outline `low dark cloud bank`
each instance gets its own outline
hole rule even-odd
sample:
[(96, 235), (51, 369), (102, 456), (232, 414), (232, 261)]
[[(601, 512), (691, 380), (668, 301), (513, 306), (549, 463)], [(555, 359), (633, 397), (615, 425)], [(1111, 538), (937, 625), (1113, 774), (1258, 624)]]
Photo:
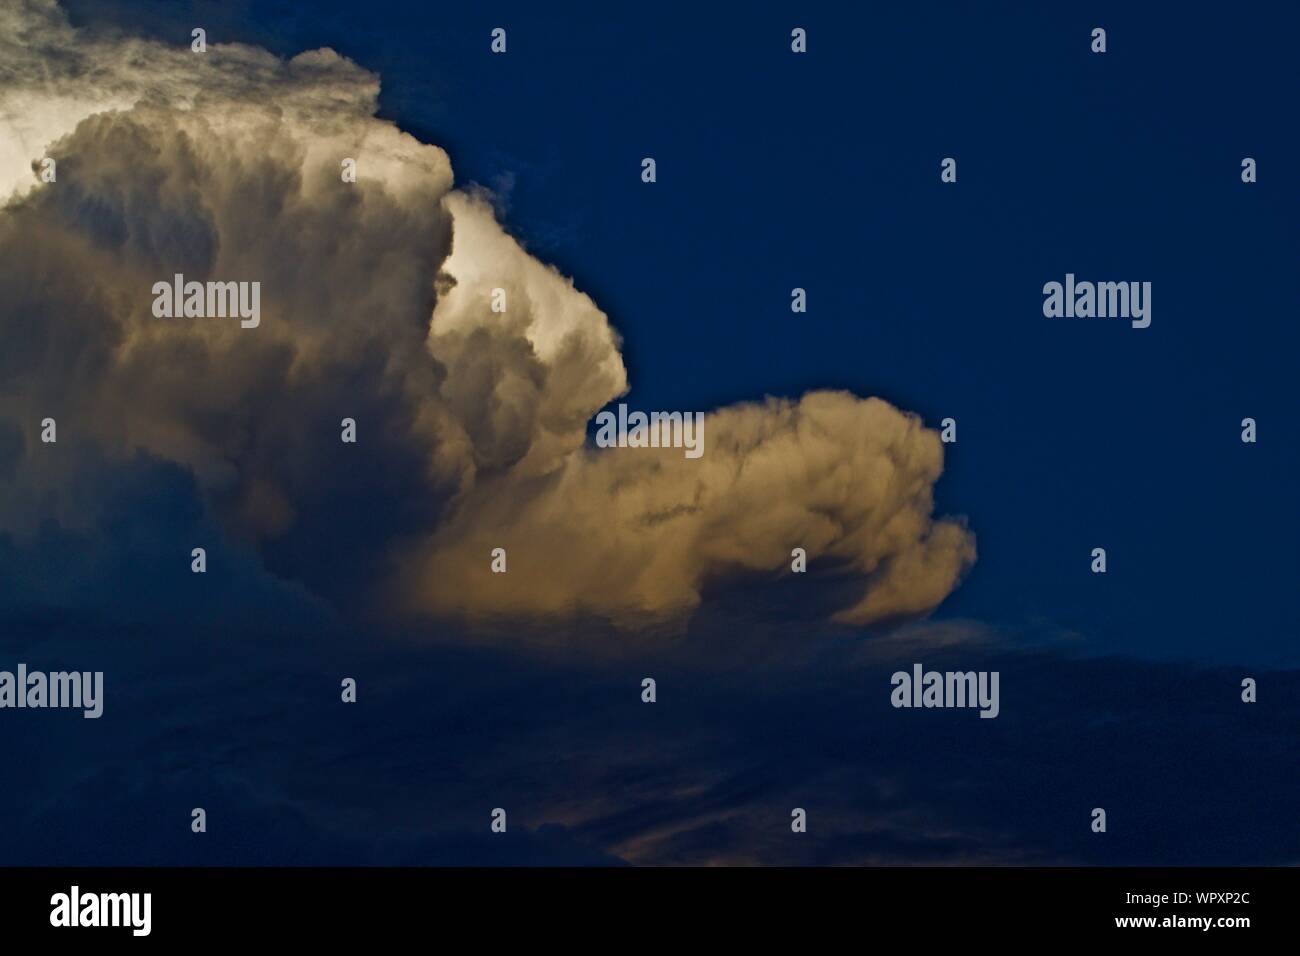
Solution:
[[(303, 639), (256, 631), (224, 640), (94, 631), (85, 621), (42, 622), (11, 631), (4, 648), (38, 667), (74, 659), (106, 670), (107, 706), (98, 722), (63, 713), (10, 712), (0, 760), (22, 770), (22, 785), (3, 788), (7, 863), (494, 863), (937, 863), (1282, 864), (1300, 861), (1300, 843), (1288, 811), (1300, 798), (1292, 737), (1279, 728), (1296, 725), (1297, 672), (1257, 672), (1261, 704), (1242, 705), (1237, 671), (1156, 665), (1118, 658), (1077, 659), (1056, 650), (1010, 650), (957, 623), (868, 643), (825, 635), (792, 653), (789, 640), (710, 630), (586, 664), (548, 648), (525, 654), (439, 644), (377, 645), (349, 634)], [(934, 668), (995, 669), (1001, 672), (1001, 715), (984, 721), (972, 710), (896, 710), (889, 705), (889, 674), (916, 661)], [(342, 676), (358, 679), (357, 704), (338, 703)], [(209, 833), (190, 834), (189, 810), (208, 809)], [(489, 833), (489, 813), (497, 806), (508, 812), (507, 834)], [(658, 681), (658, 702), (641, 703), (639, 682), (647, 675)], [(1090, 832), (1090, 812), (1099, 805), (1108, 811), (1108, 833)], [(808, 833), (789, 832), (793, 807), (808, 810)]]

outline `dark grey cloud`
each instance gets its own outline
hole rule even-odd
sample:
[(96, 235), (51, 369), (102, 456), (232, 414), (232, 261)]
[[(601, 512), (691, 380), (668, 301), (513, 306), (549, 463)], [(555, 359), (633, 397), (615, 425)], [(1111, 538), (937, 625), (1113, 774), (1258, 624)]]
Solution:
[[(916, 863), (1283, 864), (1300, 860), (1300, 846), (1287, 811), (1300, 798), (1291, 759), (1300, 673), (1261, 671), (1259, 704), (1242, 704), (1237, 670), (1070, 656), (1056, 650), (1015, 650), (978, 638), (921, 653), (891, 641), (783, 642), (779, 653), (742, 635), (693, 634), (602, 660), (560, 653), (541, 643), (536, 654), (430, 642), (421, 634), (402, 647), (340, 633), (293, 636), (249, 628), (215, 642), (200, 634), (95, 629), (93, 623), (61, 628), (44, 621), (25, 632), (12, 626), (0, 647), (42, 667), (73, 659), (106, 670), (107, 703), (98, 722), (20, 711), (0, 747), (0, 760), (29, 768), (22, 785), (0, 793), (8, 833), (2, 862), (229, 863), (371, 863), (912, 864)], [(889, 706), (889, 674), (918, 660), (930, 667), (996, 669), (1001, 672), (1001, 715), (984, 721), (968, 710), (897, 710)], [(187, 829), (192, 806), (209, 809), (210, 831), (197, 843)], [(489, 814), (497, 806), (509, 813), (506, 836), (489, 833)], [(658, 703), (640, 702), (640, 679), (650, 674), (658, 680)], [(358, 679), (358, 703), (339, 702), (340, 677)], [(1090, 811), (1099, 805), (1108, 811), (1108, 833), (1091, 833)], [(808, 833), (790, 833), (791, 808), (808, 810)], [(710, 662), (700, 646), (731, 641), (727, 653)]]

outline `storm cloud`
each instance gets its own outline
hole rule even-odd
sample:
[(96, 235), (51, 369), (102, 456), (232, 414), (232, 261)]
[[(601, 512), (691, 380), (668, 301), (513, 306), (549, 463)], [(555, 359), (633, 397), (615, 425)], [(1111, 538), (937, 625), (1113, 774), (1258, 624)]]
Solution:
[[(851, 577), (857, 586), (835, 615), (853, 625), (923, 614), (945, 599), (975, 558), (974, 537), (961, 521), (933, 517), (933, 489), (943, 469), (943, 444), (919, 419), (878, 400), (835, 391), (741, 403), (706, 414), (704, 457), (691, 461), (672, 449), (596, 449), (587, 440), (588, 423), (604, 405), (630, 392), (618, 335), (598, 305), (558, 271), (534, 258), (498, 222), (488, 200), (455, 188), (448, 154), (376, 117), (379, 78), (328, 49), (283, 60), (253, 47), (213, 42), (201, 53), (140, 38), (83, 34), (49, 0), (30, 0), (0, 9), (0, 398), (0, 536), (16, 564), (54, 528), (92, 538), (112, 538), (122, 482), (174, 474), (233, 549), (261, 563), (265, 574), (336, 606), (396, 615), (543, 617), (595, 614), (625, 625), (684, 617), (716, 581), (789, 572), (792, 548), (805, 548), (815, 572)], [(254, 330), (220, 318), (156, 318), (150, 289), (180, 273), (188, 280), (261, 282), (261, 322)], [(488, 558), (498, 546), (509, 553), (509, 573), (493, 575)], [(191, 539), (168, 544), (148, 539), (187, 564)], [(357, 445), (339, 442), (343, 418), (357, 422)], [(58, 444), (41, 443), (44, 418), (58, 421)], [(40, 181), (41, 160), (56, 160), (57, 181)], [(344, 159), (356, 160), (357, 182), (339, 176)], [(120, 539), (120, 562), (134, 561), (130, 539)], [(490, 308), (497, 289), (504, 291), (505, 312)]]

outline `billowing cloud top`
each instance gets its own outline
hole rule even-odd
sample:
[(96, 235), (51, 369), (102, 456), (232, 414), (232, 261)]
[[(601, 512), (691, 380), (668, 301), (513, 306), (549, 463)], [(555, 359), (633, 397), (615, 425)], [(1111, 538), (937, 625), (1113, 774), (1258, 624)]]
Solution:
[[(706, 415), (704, 457), (685, 459), (680, 449), (596, 449), (587, 443), (587, 422), (628, 387), (617, 336), (596, 304), (557, 271), (533, 258), (501, 228), (487, 202), (455, 189), (448, 155), (375, 117), (379, 79), (328, 49), (284, 60), (245, 45), (212, 44), (204, 54), (136, 38), (89, 36), (71, 27), (52, 0), (0, 5), (0, 250), (0, 533), (20, 547), (51, 524), (117, 538), (122, 560), (131, 561), (131, 537), (109, 519), (104, 497), (142, 459), (183, 469), (228, 539), (259, 553), (268, 573), (300, 583), (333, 602), (341, 586), (387, 612), (478, 617), (598, 614), (627, 624), (682, 615), (700, 602), (703, 587), (737, 573), (788, 571), (793, 547), (861, 579), (860, 597), (838, 615), (852, 624), (923, 613), (945, 598), (974, 558), (973, 536), (958, 522), (932, 518), (932, 489), (943, 468), (938, 435), (884, 402), (835, 391), (724, 408)], [(190, 280), (261, 282), (261, 323), (253, 330), (229, 320), (154, 317), (152, 286), (178, 273)], [(58, 445), (40, 442), (40, 421), (58, 421)], [(508, 574), (492, 574), (488, 555), (507, 549)], [(340, 443), (340, 420), (357, 421), (357, 444)], [(45, 156), (57, 161), (55, 183), (36, 175)], [(345, 157), (358, 163), (355, 184), (339, 177)], [(494, 288), (505, 290), (506, 312), (491, 310)]]

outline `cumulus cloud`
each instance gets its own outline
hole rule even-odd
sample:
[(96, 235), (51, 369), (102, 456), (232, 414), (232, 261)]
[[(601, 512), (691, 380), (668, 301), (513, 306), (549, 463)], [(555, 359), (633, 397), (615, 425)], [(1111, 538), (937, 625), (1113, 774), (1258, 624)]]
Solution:
[[(861, 400), (844, 393), (819, 392), (795, 402), (774, 399), (722, 409), (705, 417), (708, 452), (696, 461), (673, 449), (601, 450), (575, 447), (553, 475), (527, 483), (510, 476), (482, 482), (409, 563), (415, 584), (406, 590), (429, 609), (470, 611), (487, 607), (509, 612), (639, 614), (649, 618), (686, 611), (698, 604), (704, 584), (733, 572), (789, 569), (793, 546), (856, 571), (869, 582), (861, 599), (838, 615), (851, 624), (929, 611), (948, 594), (974, 556), (971, 535), (957, 522), (931, 520), (932, 488), (942, 466), (941, 442), (916, 420), (875, 399)], [(493, 574), (484, 558), (496, 546), (505, 547), (510, 561), (508, 575)]]
[[(214, 43), (202, 54), (140, 38), (86, 35), (71, 27), (52, 0), (26, 0), (0, 8), (0, 363), (0, 533), (20, 543), (48, 525), (110, 533), (82, 456), (65, 449), (92, 445), (101, 471), (149, 459), (185, 469), (227, 536), (261, 554), (269, 573), (299, 582), (338, 604), (342, 591), (390, 611), (457, 616), (598, 614), (629, 624), (688, 613), (708, 587), (738, 574), (788, 572), (792, 547), (804, 547), (815, 566), (859, 577), (859, 596), (838, 614), (852, 624), (923, 613), (942, 601), (974, 558), (973, 537), (960, 522), (932, 518), (932, 489), (942, 470), (942, 444), (918, 419), (879, 401), (831, 391), (722, 408), (706, 416), (706, 454), (692, 461), (675, 449), (592, 449), (586, 431), (593, 414), (629, 390), (617, 335), (596, 303), (506, 234), (486, 200), (455, 189), (448, 155), (376, 117), (378, 78), (330, 50), (317, 50), (284, 61), (254, 47)], [(180, 272), (189, 280), (260, 281), (262, 318), (256, 330), (222, 319), (160, 319), (152, 316), (152, 285)], [(59, 421), (59, 445), (42, 445), (38, 431), (45, 416)], [(492, 575), (488, 554), (498, 546), (509, 552), (509, 573)], [(58, 182), (42, 184), (35, 172), (44, 156), (57, 160)], [(343, 417), (357, 420), (358, 444), (338, 441)], [(343, 158), (357, 159), (357, 183), (340, 181)], [(505, 290), (507, 312), (490, 309), (494, 289)]]

